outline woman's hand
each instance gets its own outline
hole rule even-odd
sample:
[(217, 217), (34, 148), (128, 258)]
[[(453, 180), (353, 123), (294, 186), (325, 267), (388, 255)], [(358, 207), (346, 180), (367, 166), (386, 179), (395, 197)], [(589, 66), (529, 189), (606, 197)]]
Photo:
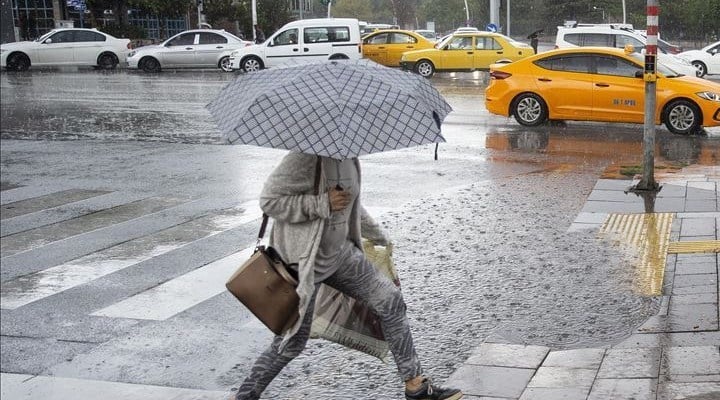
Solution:
[(349, 192), (333, 187), (329, 190), (328, 195), (329, 197), (330, 209), (332, 212), (344, 210), (348, 205), (350, 203), (351, 197)]

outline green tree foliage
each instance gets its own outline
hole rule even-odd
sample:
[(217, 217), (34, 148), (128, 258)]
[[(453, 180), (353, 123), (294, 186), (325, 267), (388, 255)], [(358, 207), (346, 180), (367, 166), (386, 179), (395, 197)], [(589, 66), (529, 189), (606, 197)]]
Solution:
[(333, 1), (331, 12), (333, 17), (346, 18), (356, 18), (362, 21), (374, 21), (374, 15), (371, 4), (366, 0), (343, 0), (341, 1)]

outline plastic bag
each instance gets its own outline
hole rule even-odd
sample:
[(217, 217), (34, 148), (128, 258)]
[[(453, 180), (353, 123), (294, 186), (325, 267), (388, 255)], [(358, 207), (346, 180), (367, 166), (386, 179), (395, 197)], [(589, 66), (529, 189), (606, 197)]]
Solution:
[[(326, 285), (321, 285), (315, 305), (313, 322), (310, 334), (312, 338), (322, 338), (385, 360), (389, 351), (387, 343), (385, 342), (379, 319), (373, 312), (353, 298), (338, 291)], [(363, 248), (366, 258), (374, 265), (376, 269), (384, 274), (394, 282), (396, 286), (400, 286), (399, 278), (392, 259), (392, 244), (385, 246), (375, 246), (371, 241), (363, 240)]]

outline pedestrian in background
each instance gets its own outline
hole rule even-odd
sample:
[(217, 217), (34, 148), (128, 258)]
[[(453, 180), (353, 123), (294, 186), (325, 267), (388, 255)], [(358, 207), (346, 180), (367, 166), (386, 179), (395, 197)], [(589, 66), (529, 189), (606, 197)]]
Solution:
[(266, 39), (264, 33), (261, 28), (257, 25), (254, 25), (255, 39), (255, 43), (258, 44), (263, 43)]
[[(342, 160), (290, 152), (268, 178), (261, 193), (260, 204), (263, 211), (274, 220), (269, 245), (275, 248), (286, 262), (294, 265), (298, 273), (299, 319), (283, 336), (276, 336), (270, 346), (260, 355), (236, 394), (235, 400), (258, 400), (266, 388), (285, 366), (302, 352), (310, 335), (315, 302), (320, 284), (324, 283), (364, 304), (378, 316), (382, 330), (405, 386), (405, 399), (410, 400), (457, 400), (463, 397), (461, 390), (444, 388), (434, 385), (424, 374), (414, 346), (401, 290), (367, 260), (362, 250), (361, 235), (378, 245), (387, 245), (387, 239), (378, 225), (363, 208), (360, 201), (361, 181), (359, 160), (355, 158)], [(367, 397), (364, 393), (353, 393), (354, 387), (347, 387), (348, 396), (359, 400)]]
[(539, 53), (538, 52), (539, 35), (545, 30), (541, 29), (535, 31), (526, 37), (531, 40), (531, 46), (533, 49), (535, 54)]

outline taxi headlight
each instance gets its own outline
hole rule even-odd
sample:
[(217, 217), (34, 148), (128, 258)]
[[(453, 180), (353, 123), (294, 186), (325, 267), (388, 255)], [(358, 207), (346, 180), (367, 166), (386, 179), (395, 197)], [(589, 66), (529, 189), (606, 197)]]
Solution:
[(720, 93), (718, 93), (707, 91), (703, 91), (705, 92), (699, 92), (695, 94), (704, 99), (716, 102), (720, 102)]

